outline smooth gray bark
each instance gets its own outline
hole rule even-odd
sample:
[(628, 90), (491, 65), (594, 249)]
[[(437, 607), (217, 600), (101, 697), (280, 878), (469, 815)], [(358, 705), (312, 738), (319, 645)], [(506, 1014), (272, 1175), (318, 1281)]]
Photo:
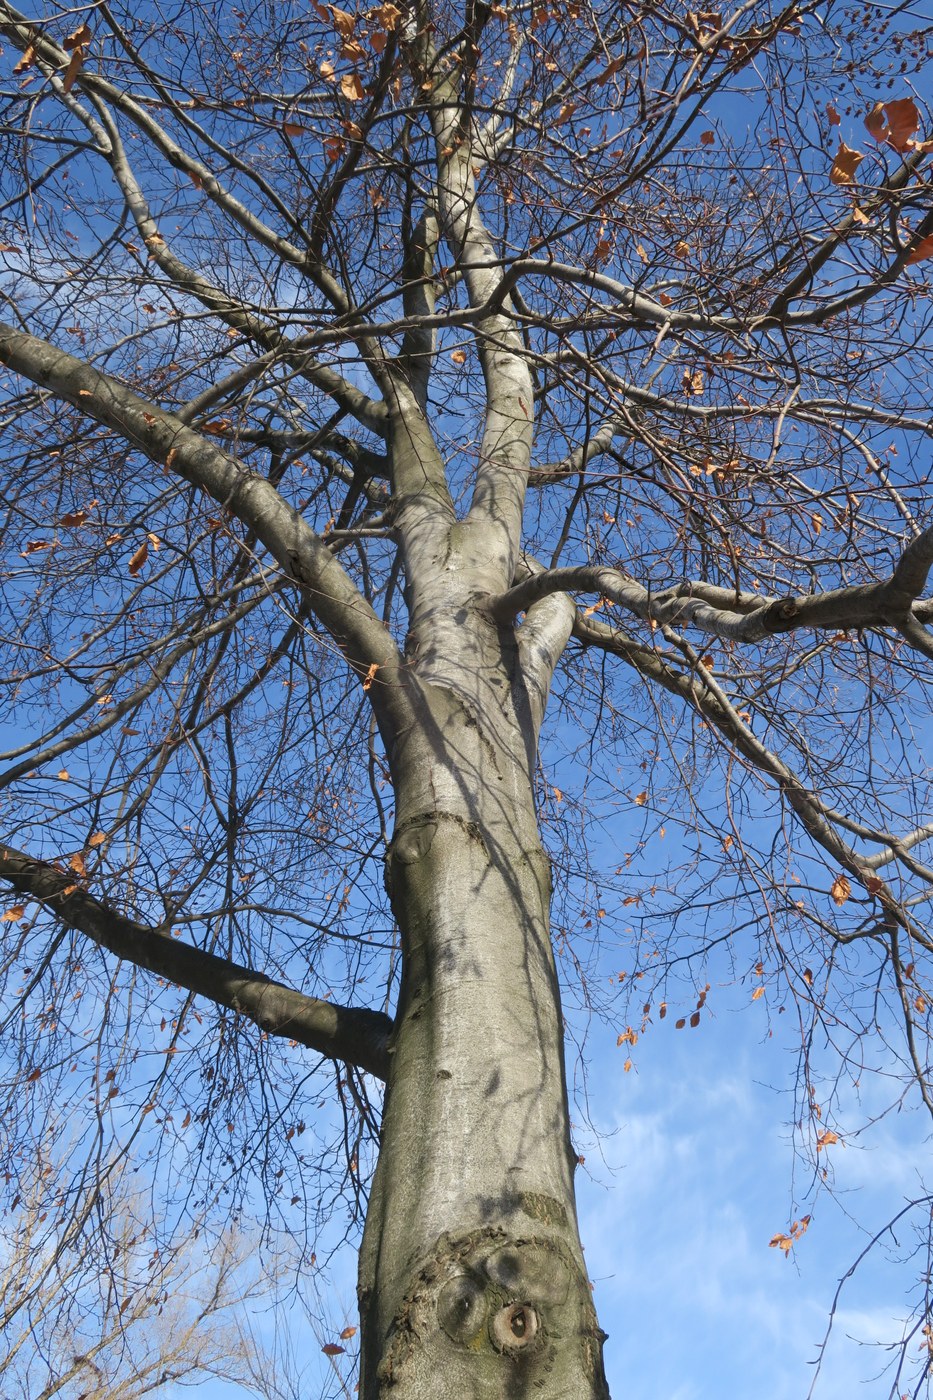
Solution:
[(364, 1346), (361, 1394), (368, 1400), (390, 1395), (412, 1400), (434, 1397), (606, 1397), (601, 1344), (576, 1224), (559, 993), (549, 933), (550, 872), (537, 829), (532, 790), (531, 717), (514, 631), (494, 624), (481, 597), (455, 596), (470, 568), (454, 547), (450, 558), (448, 606), (427, 611), (409, 643), (422, 654), (412, 698), (420, 721), (390, 752), (399, 811), (387, 863), (387, 883), (403, 941), (404, 975), (395, 1030), (380, 1155), (361, 1254), (360, 1299)]

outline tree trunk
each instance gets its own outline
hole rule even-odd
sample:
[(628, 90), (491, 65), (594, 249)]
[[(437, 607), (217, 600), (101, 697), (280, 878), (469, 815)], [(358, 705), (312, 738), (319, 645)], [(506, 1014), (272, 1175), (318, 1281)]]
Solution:
[(432, 610), (414, 630), (427, 638), (411, 669), (420, 720), (390, 753), (397, 800), (396, 827), (387, 862), (387, 881), (403, 946), (403, 973), (379, 1159), (360, 1259), (360, 1301), (363, 1338), (362, 1396), (409, 1400), (468, 1399), (606, 1400), (601, 1344), (576, 1223), (559, 992), (549, 932), (550, 871), (537, 829), (532, 786), (534, 744), (513, 629), (497, 629), (477, 601)]

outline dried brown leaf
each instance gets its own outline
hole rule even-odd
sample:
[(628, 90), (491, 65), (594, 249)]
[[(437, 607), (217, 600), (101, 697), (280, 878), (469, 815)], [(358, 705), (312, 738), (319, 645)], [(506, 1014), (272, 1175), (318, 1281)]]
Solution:
[(68, 512), (59, 519), (58, 526), (65, 528), (74, 528), (78, 527), (84, 523), (88, 517), (88, 512), (82, 509), (72, 512)]
[(330, 12), (334, 27), (340, 36), (345, 39), (350, 37), (355, 29), (356, 16), (331, 4), (326, 7)]
[(395, 4), (388, 2), (379, 5), (369, 12), (368, 18), (377, 23), (385, 30), (391, 32), (397, 27), (403, 13)]
[(920, 124), (919, 112), (912, 97), (876, 103), (865, 119), (866, 128), (875, 141), (881, 144), (887, 144), (900, 153), (906, 152), (915, 144), (912, 139)]
[(906, 260), (906, 265), (912, 265), (933, 257), (933, 233), (922, 239), (911, 252)]
[(72, 52), (78, 48), (86, 48), (90, 43), (94, 34), (86, 22), (62, 40), (62, 46), (67, 52)]
[(365, 95), (363, 85), (357, 73), (347, 73), (340, 79), (340, 90), (344, 97), (351, 101), (361, 101)]
[(70, 92), (84, 64), (85, 50), (81, 47), (76, 47), (72, 53), (62, 80), (62, 87), (65, 94)]
[(856, 170), (864, 158), (863, 154), (856, 150), (847, 146), (844, 142), (840, 142), (839, 148), (834, 159), (829, 178), (834, 185), (845, 185), (853, 183)]
[(32, 66), (35, 60), (35, 46), (29, 45), (24, 51), (22, 56), (14, 67), (12, 72), (16, 75), (26, 71)]
[(830, 893), (834, 903), (840, 906), (846, 902), (850, 896), (851, 892), (851, 885), (849, 880), (846, 875), (841, 874), (836, 877), (831, 887)]
[(147, 560), (149, 549), (149, 545), (148, 540), (144, 540), (132, 557), (129, 563), (128, 570), (131, 577), (137, 577)]

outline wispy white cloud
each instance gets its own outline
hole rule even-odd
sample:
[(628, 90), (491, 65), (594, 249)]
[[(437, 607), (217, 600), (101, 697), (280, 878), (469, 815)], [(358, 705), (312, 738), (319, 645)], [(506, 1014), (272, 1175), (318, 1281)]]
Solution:
[[(590, 1085), (605, 1084), (604, 1094), (594, 1093), (596, 1126), (603, 1130), (604, 1166), (594, 1167), (595, 1182), (580, 1183), (581, 1225), (602, 1324), (610, 1335), (606, 1353), (613, 1395), (664, 1394), (686, 1400), (720, 1400), (723, 1395), (769, 1400), (803, 1400), (810, 1386), (818, 1345), (825, 1332), (835, 1285), (867, 1241), (847, 1212), (881, 1222), (916, 1185), (916, 1135), (906, 1118), (884, 1120), (867, 1145), (833, 1149), (845, 1211), (823, 1194), (818, 1195), (811, 1225), (787, 1258), (768, 1241), (789, 1226), (794, 1196), (794, 1157), (782, 1112), (790, 1102), (761, 1087), (761, 1079), (777, 1082), (792, 1068), (730, 1025), (705, 1036), (656, 1038), (638, 1047), (637, 1071), (624, 1076), (609, 1052), (598, 1053)], [(866, 1261), (839, 1308), (814, 1400), (851, 1400), (860, 1393), (879, 1395), (877, 1377), (891, 1356), (879, 1346), (900, 1334), (907, 1277), (890, 1274), (880, 1256)]]

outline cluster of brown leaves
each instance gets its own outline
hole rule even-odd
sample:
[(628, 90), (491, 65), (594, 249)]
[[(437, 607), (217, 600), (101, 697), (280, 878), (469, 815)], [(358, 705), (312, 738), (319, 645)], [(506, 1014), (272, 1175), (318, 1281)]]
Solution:
[[(62, 41), (62, 46), (70, 56), (62, 80), (63, 92), (69, 93), (82, 69), (93, 37), (92, 31), (86, 23), (82, 24)], [(28, 45), (12, 71), (17, 75), (26, 72), (36, 64), (36, 50), (34, 45)]]
[(796, 1241), (800, 1239), (808, 1228), (811, 1221), (811, 1216), (807, 1215), (798, 1220), (794, 1221), (791, 1225), (788, 1232), (775, 1234), (769, 1242), (769, 1248), (780, 1248), (787, 1258)]
[[(933, 151), (933, 140), (917, 140), (916, 135), (920, 127), (920, 115), (913, 98), (902, 98), (876, 102), (863, 121), (869, 134), (879, 146), (886, 146), (901, 155), (925, 154)], [(838, 186), (854, 185), (858, 169), (865, 157), (864, 153), (841, 141), (829, 174), (830, 182)], [(910, 251), (905, 264), (912, 265), (933, 256), (933, 235), (920, 240)], [(834, 106), (828, 103), (826, 111), (831, 126), (839, 125), (841, 120)], [(853, 214), (857, 222), (864, 223), (869, 220), (856, 204)]]

